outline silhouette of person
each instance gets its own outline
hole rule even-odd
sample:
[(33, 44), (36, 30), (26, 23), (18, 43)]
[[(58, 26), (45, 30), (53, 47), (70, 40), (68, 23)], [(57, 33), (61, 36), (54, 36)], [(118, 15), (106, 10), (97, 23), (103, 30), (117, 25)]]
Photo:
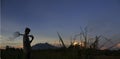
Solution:
[[(23, 36), (23, 47), (25, 55), (25, 59), (30, 59), (31, 53), (31, 42), (33, 41), (34, 37), (33, 35), (29, 35), (30, 29), (31, 28), (27, 28), (26, 27), (25, 32)], [(31, 40), (29, 38), (30, 36)]]

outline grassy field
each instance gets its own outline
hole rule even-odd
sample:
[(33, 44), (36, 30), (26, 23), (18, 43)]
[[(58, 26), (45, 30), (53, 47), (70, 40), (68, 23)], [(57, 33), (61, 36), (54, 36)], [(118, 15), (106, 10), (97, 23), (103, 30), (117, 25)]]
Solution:
[[(110, 55), (94, 55), (88, 54), (87, 56), (83, 54), (85, 53), (84, 52), (79, 50), (73, 49), (66, 49), (64, 50), (60, 49), (58, 50), (33, 50), (31, 55), (31, 59), (120, 59), (120, 54), (112, 55), (108, 56)], [(1, 50), (1, 58), (4, 59), (24, 59), (23, 56), (24, 58), (24, 54), (22, 50), (23, 49), (19, 50), (21, 49), (11, 49), (7, 50)]]

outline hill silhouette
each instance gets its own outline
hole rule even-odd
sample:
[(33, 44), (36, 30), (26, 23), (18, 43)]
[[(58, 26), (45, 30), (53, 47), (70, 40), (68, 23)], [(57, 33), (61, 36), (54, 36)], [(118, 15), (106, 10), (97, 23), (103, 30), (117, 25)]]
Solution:
[(38, 50), (49, 49), (55, 49), (59, 48), (48, 43), (38, 43), (32, 46), (33, 51), (34, 50)]

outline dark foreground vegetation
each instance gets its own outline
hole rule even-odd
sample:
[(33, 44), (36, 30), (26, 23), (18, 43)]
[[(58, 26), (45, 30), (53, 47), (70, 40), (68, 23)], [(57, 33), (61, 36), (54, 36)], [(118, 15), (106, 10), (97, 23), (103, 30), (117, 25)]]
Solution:
[[(31, 59), (120, 59), (120, 50), (111, 50), (113, 51), (109, 50), (104, 50), (100, 51), (102, 50), (87, 49), (77, 49), (71, 48), (73, 49), (61, 49), (47, 50), (32, 50), (32, 52)], [(24, 58), (24, 54), (22, 49), (8, 48), (10, 49), (1, 50), (1, 59), (24, 59), (23, 56)]]

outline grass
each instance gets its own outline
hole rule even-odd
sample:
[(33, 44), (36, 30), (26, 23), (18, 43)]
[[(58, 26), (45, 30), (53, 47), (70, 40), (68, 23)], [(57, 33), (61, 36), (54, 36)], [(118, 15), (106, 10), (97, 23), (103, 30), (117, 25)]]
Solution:
[[(85, 58), (84, 52), (80, 50), (74, 49), (68, 49), (62, 50), (64, 49), (59, 49), (57, 50), (33, 50), (31, 55), (31, 59), (119, 59), (120, 58), (120, 54), (116, 55), (118, 54), (114, 55), (105, 55), (102, 51), (103, 55), (94, 55), (91, 53), (95, 53), (91, 51), (86, 52), (89, 53), (90, 52), (89, 56), (86, 56)], [(21, 50), (23, 49), (10, 49), (6, 50), (1, 50), (1, 59), (23, 59), (24, 55), (23, 51)], [(94, 56), (91, 56), (92, 55)], [(86, 58), (87, 57), (89, 58)]]

